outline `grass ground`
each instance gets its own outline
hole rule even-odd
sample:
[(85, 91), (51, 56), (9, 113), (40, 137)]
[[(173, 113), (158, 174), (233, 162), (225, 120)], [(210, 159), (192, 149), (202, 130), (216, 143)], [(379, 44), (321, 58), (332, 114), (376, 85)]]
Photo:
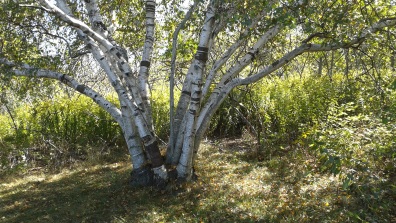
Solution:
[(98, 165), (85, 164), (69, 169), (65, 169), (55, 175), (38, 171), (28, 173), (23, 176), (2, 180), (0, 184), (0, 222), (150, 222), (396, 222), (396, 209), (393, 203), (396, 199), (396, 189), (393, 181), (381, 181), (371, 187), (380, 188), (380, 193), (360, 193), (355, 190), (343, 191), (337, 178), (319, 172), (306, 166), (313, 165), (311, 156), (301, 157), (304, 152), (298, 150), (281, 153), (271, 153), (271, 156), (259, 157), (251, 144), (240, 140), (224, 140), (216, 142), (207, 142), (203, 144), (196, 165), (196, 170), (199, 177), (197, 182), (179, 187), (171, 186), (165, 191), (143, 188), (132, 188), (128, 185), (130, 165), (127, 159), (117, 163), (96, 164)]

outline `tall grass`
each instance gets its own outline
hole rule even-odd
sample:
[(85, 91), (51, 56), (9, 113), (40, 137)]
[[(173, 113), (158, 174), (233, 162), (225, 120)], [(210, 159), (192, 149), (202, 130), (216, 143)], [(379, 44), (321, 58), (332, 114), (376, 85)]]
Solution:
[(105, 111), (101, 109), (88, 98), (77, 96), (70, 98), (59, 96), (55, 100), (38, 102), (31, 105), (25, 105), (18, 108), (13, 112), (15, 123), (13, 123), (10, 117), (5, 114), (0, 117), (0, 121), (3, 125), (0, 135), (2, 168), (10, 167), (13, 168), (19, 168), (24, 167), (28, 163), (34, 166), (45, 166), (58, 167), (79, 160), (93, 159), (96, 154), (111, 154), (110, 147), (115, 150), (119, 147), (123, 146), (123, 142), (120, 130), (118, 126)]
[[(374, 120), (371, 122), (359, 122), (360, 128), (373, 129), (374, 123), (387, 126), (383, 135), (389, 141), (387, 132), (392, 131), (395, 121), (396, 84), (395, 77), (389, 73), (384, 73), (380, 81), (372, 81), (369, 77), (359, 76), (347, 78), (340, 74), (335, 74), (331, 79), (326, 76), (306, 75), (292, 75), (288, 78), (272, 77), (255, 84), (239, 88), (232, 92), (213, 117), (208, 133), (208, 137), (240, 137), (247, 132), (254, 136), (258, 144), (258, 150), (265, 156), (279, 150), (273, 148), (280, 147), (285, 148), (306, 147), (313, 144), (319, 153), (324, 151), (320, 145), (325, 138), (330, 141), (330, 132), (337, 131), (342, 127), (355, 128), (355, 122), (351, 121), (342, 126), (338, 122), (346, 117)], [(120, 129), (111, 117), (89, 99), (82, 96), (67, 97), (58, 95), (55, 100), (38, 102), (31, 105), (24, 104), (13, 111), (15, 124), (7, 114), (0, 115), (0, 145), (1, 169), (16, 169), (25, 167), (27, 162), (37, 166), (61, 166), (70, 162), (108, 157), (110, 160), (116, 154), (127, 154)], [(169, 91), (167, 87), (159, 86), (152, 91), (153, 118), (157, 136), (165, 142), (169, 134)], [(388, 143), (386, 152), (394, 145)], [(339, 142), (334, 142), (330, 145), (339, 145)]]

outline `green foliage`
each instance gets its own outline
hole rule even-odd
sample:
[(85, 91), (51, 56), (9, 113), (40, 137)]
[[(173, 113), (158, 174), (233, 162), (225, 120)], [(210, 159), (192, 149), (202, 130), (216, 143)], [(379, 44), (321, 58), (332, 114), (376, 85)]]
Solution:
[(153, 121), (154, 127), (156, 131), (157, 137), (158, 137), (163, 140), (167, 140), (169, 136), (169, 93), (169, 89), (164, 87), (159, 87), (159, 88), (153, 91), (152, 90), (151, 102), (153, 114)]
[(121, 147), (125, 144), (118, 126), (105, 111), (100, 108), (88, 98), (75, 96), (71, 98), (58, 97), (54, 100), (34, 103), (30, 106), (26, 104), (17, 108), (13, 113), (15, 124), (6, 113), (0, 116), (0, 121), (5, 123), (0, 135), (2, 165), (2, 169), (13, 168), (17, 166), (35, 165), (40, 166), (46, 165), (51, 168), (57, 168), (65, 164), (79, 160), (94, 160), (97, 154), (110, 154), (110, 146), (114, 148)]
[[(242, 116), (251, 123), (256, 130), (261, 133), (263, 142), (271, 144), (287, 143), (291, 143), (296, 140), (301, 132), (300, 127), (308, 125), (318, 118), (327, 110), (330, 103), (341, 90), (342, 86), (341, 80), (330, 81), (327, 77), (320, 77), (307, 75), (302, 78), (295, 76), (286, 79), (278, 77), (273, 77), (251, 86), (247, 86), (234, 91), (228, 99), (224, 102), (214, 118), (212, 129), (218, 128), (223, 130), (225, 135), (232, 135), (235, 133), (241, 133), (241, 128), (246, 124), (241, 117)], [(225, 122), (224, 118), (228, 118), (232, 122)], [(239, 114), (236, 110), (240, 110)]]
[(394, 162), (396, 152), (395, 148), (396, 137), (392, 134), (396, 129), (394, 124), (388, 125), (383, 123), (381, 118), (356, 112), (357, 106), (352, 103), (340, 105), (333, 105), (329, 110), (327, 118), (312, 128), (306, 136), (311, 148), (318, 152), (321, 160), (323, 160), (323, 164), (322, 169), (329, 170), (332, 174), (337, 175), (342, 172), (341, 176), (345, 182), (353, 183), (351, 181), (356, 178), (361, 180), (365, 177), (373, 178), (375, 176), (370, 176), (368, 166), (369, 163), (376, 163), (377, 168), (383, 168), (389, 171), (391, 167), (390, 163)]
[[(18, 171), (30, 165), (37, 166), (46, 166), (50, 168), (57, 168), (79, 160), (93, 160), (103, 158), (115, 159), (118, 153), (125, 155), (124, 145), (125, 145), (121, 130), (116, 122), (102, 109), (98, 106), (89, 98), (82, 96), (74, 96), (71, 98), (59, 96), (52, 100), (39, 101), (32, 104), (19, 104), (12, 114), (15, 124), (8, 113), (0, 114), (0, 123), (2, 127), (0, 130), (0, 161), (1, 166), (0, 170), (10, 169)], [(167, 139), (169, 135), (169, 107), (168, 103), (169, 93), (169, 89), (157, 89), (152, 92), (152, 101), (154, 126), (158, 137), (163, 140)]]
[[(347, 78), (342, 75), (334, 75), (331, 79), (326, 76), (307, 75), (302, 77), (292, 76), (286, 79), (275, 77), (234, 92), (221, 107), (214, 119), (212, 131), (218, 129), (222, 130), (222, 136), (231, 136), (242, 132), (237, 129), (256, 130), (249, 132), (257, 137), (259, 141), (258, 159), (268, 159), (277, 154), (295, 150), (302, 150), (314, 157), (313, 164), (307, 166), (308, 171), (319, 171), (325, 174), (330, 173), (339, 178), (342, 183), (341, 188), (358, 194), (363, 197), (361, 202), (371, 206), (373, 214), (377, 213), (388, 204), (381, 204), (376, 198), (381, 193), (385, 193), (387, 189), (379, 189), (379, 179), (385, 179), (394, 177), (396, 157), (396, 138), (394, 134), (396, 130), (396, 92), (394, 75), (383, 71), (378, 79), (372, 79), (373, 75), (361, 75)], [(300, 156), (307, 156), (300, 153), (296, 153)]]
[[(393, 179), (396, 168), (394, 164), (396, 160), (396, 138), (394, 134), (396, 130), (395, 122), (385, 124), (380, 115), (379, 117), (372, 114), (366, 114), (356, 111), (358, 107), (353, 102), (340, 105), (334, 104), (329, 110), (327, 118), (316, 125), (307, 133), (305, 141), (309, 144), (311, 151), (317, 154), (321, 171), (329, 172), (338, 177), (342, 180), (342, 189), (347, 190), (359, 196), (359, 201), (371, 210), (367, 213), (360, 213), (357, 217), (367, 218), (373, 214), (378, 215), (391, 204), (379, 201), (381, 194), (388, 193), (388, 188), (380, 187), (381, 183)], [(386, 117), (391, 114), (385, 114)]]

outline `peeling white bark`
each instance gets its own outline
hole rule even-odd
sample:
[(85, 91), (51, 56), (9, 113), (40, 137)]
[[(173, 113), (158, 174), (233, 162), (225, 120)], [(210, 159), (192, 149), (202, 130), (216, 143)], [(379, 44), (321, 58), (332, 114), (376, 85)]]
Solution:
[(146, 33), (145, 42), (143, 48), (143, 53), (139, 71), (138, 80), (138, 84), (140, 92), (142, 98), (142, 102), (146, 111), (145, 110), (144, 116), (145, 114), (145, 119), (148, 125), (154, 132), (154, 128), (152, 122), (152, 111), (150, 103), (150, 95), (148, 82), (149, 72), (149, 68), (151, 64), (151, 60), (153, 48), (154, 41), (155, 27), (155, 14), (156, 4), (154, 0), (146, 0), (145, 6), (146, 8)]
[[(243, 43), (247, 40), (243, 38), (248, 35), (250, 31), (256, 27), (262, 18), (262, 17), (266, 15), (266, 12), (262, 12), (253, 20), (252, 24), (249, 25), (241, 34), (239, 39), (229, 47), (217, 61), (215, 61), (206, 78), (204, 87), (203, 88), (202, 93), (203, 97), (205, 97), (209, 91), (210, 86), (217, 75), (217, 72), (230, 58), (241, 45)], [(253, 53), (255, 52), (253, 49)]]
[(125, 103), (121, 101), (122, 121), (121, 126), (127, 145), (129, 153), (130, 153), (132, 165), (133, 165), (133, 169), (140, 169), (146, 164), (147, 160), (145, 154), (144, 156), (143, 146), (138, 135), (136, 133), (136, 128), (134, 125), (131, 111)]
[(190, 180), (192, 176), (192, 169), (194, 153), (195, 146), (196, 120), (200, 107), (201, 96), (202, 90), (202, 78), (208, 56), (209, 44), (211, 36), (213, 29), (215, 13), (213, 2), (210, 2), (207, 9), (206, 16), (199, 40), (198, 49), (195, 58), (192, 65), (191, 98), (189, 104), (189, 108), (185, 115), (186, 126), (184, 136), (182, 151), (180, 157), (179, 162), (176, 168), (178, 173), (178, 178), (183, 178)]
[(248, 65), (254, 60), (254, 58), (258, 53), (261, 48), (270, 40), (280, 32), (280, 25), (276, 25), (271, 28), (266, 32), (261, 37), (251, 48), (248, 53), (227, 71), (215, 88), (209, 98), (207, 103), (206, 103), (198, 117), (197, 125), (199, 129), (204, 119), (208, 117), (205, 117), (212, 112), (211, 111), (215, 108), (217, 109), (216, 103), (223, 100), (218, 100), (219, 95), (221, 95), (223, 90), (228, 91), (226, 84), (234, 77), (238, 74)]
[[(182, 21), (175, 30), (173, 34), (172, 43), (172, 55), (171, 62), (170, 85), (170, 129), (169, 144), (169, 148), (167, 152), (166, 162), (169, 164), (171, 163), (175, 165), (177, 164), (178, 156), (179, 158), (181, 150), (175, 151), (175, 145), (175, 140), (177, 144), (177, 140), (175, 138), (175, 134), (174, 113), (174, 80), (176, 63), (177, 53), (177, 47), (178, 35), (181, 29), (183, 29), (185, 24), (191, 17), (193, 12), (197, 7), (199, 2), (195, 0), (193, 5), (192, 5)], [(184, 128), (182, 128), (182, 129), (184, 133)], [(178, 135), (177, 139), (179, 139)], [(181, 126), (178, 127), (181, 128)], [(180, 130), (177, 131), (180, 132)]]
[[(91, 24), (93, 28), (92, 32), (109, 42), (112, 46), (110, 50), (108, 46), (101, 43), (98, 39), (91, 36), (93, 38), (85, 37), (91, 33), (79, 28), (89, 29), (82, 21), (75, 20), (80, 23), (79, 26), (75, 26), (79, 34), (89, 47), (95, 58), (99, 63), (101, 67), (106, 73), (112, 85), (116, 91), (122, 106), (123, 122), (121, 126), (123, 130), (128, 136), (126, 138), (134, 166), (139, 168), (142, 165), (146, 163), (141, 143), (150, 151), (146, 151), (148, 156), (152, 161), (154, 167), (162, 165), (162, 161), (160, 155), (155, 136), (153, 135), (152, 128), (150, 124), (151, 117), (144, 112), (146, 111), (140, 95), (136, 79), (131, 74), (129, 65), (126, 61), (127, 58), (123, 58), (120, 49), (116, 47), (114, 42), (110, 43), (111, 38), (109, 37), (100, 15), (99, 9), (95, 0), (85, 1)], [(72, 19), (70, 10), (66, 4), (62, 1), (58, 0), (59, 4), (63, 9), (56, 8), (56, 6), (46, 3), (49, 6), (54, 9), (57, 15), (61, 15), (63, 20), (67, 22)], [(138, 142), (135, 134), (136, 130), (140, 138)], [(100, 45), (98, 46), (92, 39), (97, 41)], [(126, 87), (122, 84), (126, 82)], [(130, 123), (132, 121), (135, 123)]]

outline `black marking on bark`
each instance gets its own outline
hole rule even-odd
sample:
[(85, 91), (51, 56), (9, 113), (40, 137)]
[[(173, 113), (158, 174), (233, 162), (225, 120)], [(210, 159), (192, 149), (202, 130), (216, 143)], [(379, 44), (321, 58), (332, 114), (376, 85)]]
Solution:
[(142, 138), (142, 139), (144, 143), (146, 143), (151, 140), (152, 136), (148, 135), (147, 135)]
[(121, 72), (124, 72), (124, 69), (123, 69), (121, 64), (119, 63), (118, 62), (118, 67)]
[(194, 98), (196, 97), (192, 98), (191, 97), (191, 101), (198, 102), (200, 101), (200, 98)]
[(149, 42), (154, 42), (154, 38), (155, 37), (146, 35), (146, 40), (151, 41)]
[(150, 62), (148, 61), (143, 60), (142, 62), (141, 60), (140, 66), (150, 67)]
[(149, 12), (155, 12), (155, 7), (156, 9), (155, 4), (156, 3), (150, 3), (152, 4), (147, 3), (146, 6), (146, 11)]
[(149, 12), (155, 12), (155, 6), (151, 5), (147, 5), (146, 7), (146, 11)]
[(122, 54), (119, 52), (118, 53), (117, 51), (116, 56), (121, 59)]
[(251, 52), (246, 53), (250, 55), (251, 55), (251, 60), (254, 61), (255, 59), (255, 54)]
[(208, 53), (209, 49), (206, 47), (199, 47), (198, 45), (196, 56), (195, 54), (195, 59), (199, 60), (205, 63), (208, 59)]
[(273, 68), (274, 67), (278, 64), (279, 64), (279, 60), (278, 60), (272, 63)]
[(95, 93), (94, 98), (97, 98), (98, 95), (97, 96)]
[(154, 142), (150, 144), (145, 146), (147, 152), (151, 160), (152, 166), (154, 168), (158, 167), (162, 165), (163, 165), (163, 159), (160, 153), (157, 141), (154, 141)]
[(91, 43), (88, 43), (86, 46), (87, 49), (92, 49), (93, 48)]
[(125, 72), (125, 75), (129, 77), (130, 73), (131, 72)]
[(149, 12), (155, 12), (156, 5), (155, 1), (146, 1), (145, 8), (146, 6), (146, 11)]
[(192, 93), (189, 91), (182, 91), (182, 94), (190, 95)]
[(86, 88), (86, 86), (84, 85), (78, 85), (76, 88), (77, 91), (81, 93), (83, 93)]
[(142, 96), (142, 100), (148, 100), (148, 97), (146, 96)]
[(135, 137), (133, 136), (129, 136), (128, 139), (128, 141), (133, 139)]
[(104, 30), (107, 30), (107, 28), (104, 23), (100, 21), (96, 21), (95, 23), (94, 21), (94, 26), (95, 26)]
[(193, 115), (195, 116), (196, 114), (196, 110), (189, 109), (189, 112)]
[(61, 82), (65, 82), (65, 76), (67, 75), (64, 74), (62, 75), (61, 75), (59, 79)]

